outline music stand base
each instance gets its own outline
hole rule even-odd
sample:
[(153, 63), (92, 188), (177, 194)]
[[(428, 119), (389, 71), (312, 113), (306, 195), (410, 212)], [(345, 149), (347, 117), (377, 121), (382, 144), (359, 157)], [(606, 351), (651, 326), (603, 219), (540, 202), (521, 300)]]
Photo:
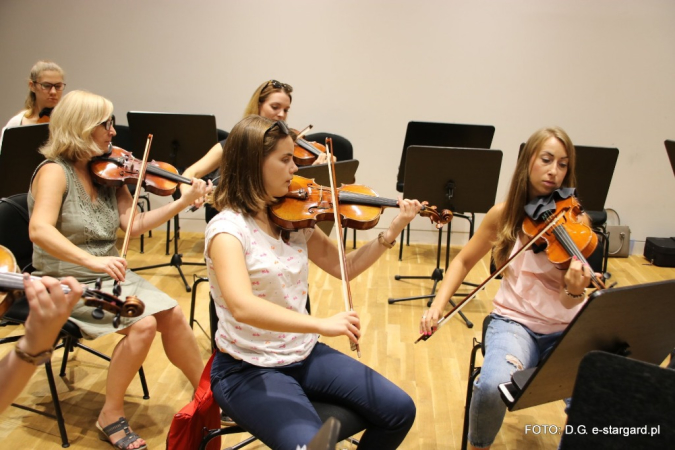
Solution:
[(190, 285), (189, 285), (183, 272), (181, 266), (185, 265), (196, 266), (205, 266), (205, 263), (185, 262), (182, 261), (182, 254), (175, 253), (171, 258), (170, 262), (162, 264), (147, 266), (136, 268), (130, 269), (135, 272), (143, 270), (165, 267), (170, 267), (172, 266), (176, 268), (185, 286), (186, 292), (191, 292), (192, 289)]

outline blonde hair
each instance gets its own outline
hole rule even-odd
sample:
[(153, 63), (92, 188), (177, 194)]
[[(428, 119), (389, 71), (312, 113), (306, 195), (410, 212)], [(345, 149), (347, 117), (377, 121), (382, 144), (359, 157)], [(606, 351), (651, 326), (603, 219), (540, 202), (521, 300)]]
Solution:
[[(269, 196), (264, 186), (262, 166), (265, 160), (274, 150), (279, 141), (289, 136), (281, 130), (279, 126), (271, 128), (276, 122), (258, 115), (250, 115), (243, 119), (234, 126), (225, 143), (220, 169), (221, 178), (213, 196), (214, 207), (219, 210), (228, 208), (249, 216), (253, 216), (262, 210), (261, 205), (268, 205), (274, 202), (274, 198)], [(292, 131), (290, 135), (294, 140), (295, 136)]]
[(543, 144), (553, 136), (565, 147), (568, 159), (568, 168), (561, 187), (572, 187), (576, 186), (575, 166), (576, 158), (575, 147), (566, 132), (561, 127), (545, 127), (532, 134), (525, 145), (518, 159), (505, 204), (493, 252), (493, 258), (499, 268), (507, 259), (522, 227), (522, 223), (525, 217), (524, 207), (528, 201), (529, 183), (529, 172), (532, 161), (538, 154)]
[(244, 112), (244, 117), (251, 115), (258, 115), (260, 110), (260, 106), (265, 102), (270, 95), (276, 92), (282, 92), (286, 94), (292, 103), (292, 98), (291, 94), (293, 90), (292, 86), (284, 83), (281, 83), (275, 80), (268, 80), (259, 86), (254, 93), (248, 103)]
[(88, 159), (93, 155), (101, 155), (102, 151), (93, 140), (92, 135), (95, 128), (112, 116), (113, 106), (111, 102), (104, 97), (85, 91), (76, 90), (66, 94), (54, 109), (51, 115), (49, 124), (50, 138), (40, 151), (47, 159), (61, 158), (71, 161)]
[[(40, 76), (46, 71), (55, 71), (65, 78), (65, 74), (62, 68), (54, 62), (47, 60), (40, 60), (33, 66), (30, 73), (28, 82), (37, 83)], [(24, 105), (26, 111), (25, 116), (30, 117), (40, 112), (34, 110), (36, 103), (36, 95), (30, 88)]]

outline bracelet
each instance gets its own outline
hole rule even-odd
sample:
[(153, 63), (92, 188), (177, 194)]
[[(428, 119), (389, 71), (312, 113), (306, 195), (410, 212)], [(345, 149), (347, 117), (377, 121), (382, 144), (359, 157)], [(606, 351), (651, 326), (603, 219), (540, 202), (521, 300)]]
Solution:
[(579, 299), (585, 297), (585, 295), (586, 289), (583, 290), (582, 293), (578, 294), (573, 294), (568, 291), (567, 287), (565, 287), (564, 290), (565, 294), (570, 297), (572, 298)]
[(379, 243), (388, 249), (390, 249), (394, 247), (396, 243), (396, 240), (390, 243), (385, 240), (384, 236), (384, 232), (380, 232), (378, 236), (378, 239)]

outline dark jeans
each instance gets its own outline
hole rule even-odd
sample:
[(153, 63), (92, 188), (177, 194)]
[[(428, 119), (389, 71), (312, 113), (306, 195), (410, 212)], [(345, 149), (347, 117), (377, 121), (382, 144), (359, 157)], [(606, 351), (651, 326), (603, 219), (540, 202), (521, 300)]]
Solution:
[(359, 449), (395, 449), (400, 445), (414, 422), (416, 407), (409, 395), (378, 373), (356, 360), (319, 342), (304, 361), (281, 367), (269, 368), (255, 366), (232, 358), (229, 354), (219, 352), (214, 360), (211, 375), (212, 388), (215, 399), (226, 414), (237, 423), (272, 449), (295, 450), (298, 445), (306, 445), (320, 429), (322, 424), (309, 399), (344, 405), (357, 413), (371, 424), (360, 439)]

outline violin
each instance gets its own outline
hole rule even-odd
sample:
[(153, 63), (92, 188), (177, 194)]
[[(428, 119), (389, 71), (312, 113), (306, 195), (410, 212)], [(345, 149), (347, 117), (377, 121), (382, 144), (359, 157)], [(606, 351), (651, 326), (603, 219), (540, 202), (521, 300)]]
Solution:
[(298, 137), (295, 142), (293, 157), (294, 162), (298, 166), (305, 166), (312, 165), (321, 154), (326, 152), (325, 146), (316, 142), (310, 142)]
[[(545, 245), (545, 251), (550, 262), (560, 269), (568, 269), (572, 257), (576, 257), (585, 265), (590, 267), (585, 258), (589, 257), (597, 247), (598, 241), (597, 235), (579, 218), (583, 211), (577, 198), (572, 195), (564, 199), (560, 199), (555, 202), (555, 210), (547, 210), (542, 212), (536, 221), (528, 215), (523, 221), (522, 230), (530, 238), (536, 235), (548, 222), (553, 216), (562, 215), (562, 222), (545, 233), (534, 243), (538, 246)], [(597, 289), (606, 289), (603, 283), (591, 269), (591, 281)]]
[[(485, 288), (488, 283), (499, 276), (516, 257), (537, 243), (545, 243), (547, 247), (546, 251), (550, 261), (559, 268), (567, 268), (571, 259), (575, 255), (584, 265), (591, 267), (584, 257), (591, 254), (597, 245), (597, 237), (591, 229), (581, 221), (579, 217), (582, 212), (581, 206), (576, 198), (571, 195), (567, 198), (556, 200), (554, 209), (548, 209), (536, 214), (537, 220), (530, 215), (525, 216), (522, 228), (524, 233), (531, 238), (526, 244), (513, 254), (508, 260), (439, 320), (436, 329), (453, 317), (481, 291)], [(604, 284), (591, 269), (591, 281), (597, 289), (606, 289)], [(433, 334), (427, 335), (421, 335), (415, 342), (428, 340)]]
[[(334, 220), (333, 202), (331, 198), (331, 188), (316, 184), (314, 180), (294, 175), (287, 194), (268, 209), (272, 221), (284, 230), (294, 230), (313, 227), (317, 221)], [(397, 200), (379, 197), (377, 193), (367, 186), (353, 184), (343, 185), (336, 189), (338, 193), (338, 212), (342, 219), (342, 226), (360, 230), (372, 229), (379, 221), (380, 216), (384, 207), (398, 207)], [(453, 219), (453, 213), (448, 210), (437, 211), (436, 206), (429, 206), (423, 201), (423, 207), (419, 214), (424, 217), (428, 217), (439, 229)]]
[[(89, 163), (89, 167), (93, 180), (100, 185), (116, 187), (126, 184), (136, 184), (139, 180), (139, 171), (142, 161), (134, 157), (132, 153), (111, 144), (107, 153), (93, 158)], [(178, 183), (192, 185), (192, 180), (179, 175), (177, 169), (169, 163), (153, 161), (148, 162), (143, 184), (144, 190), (160, 196), (172, 195), (176, 190)]]
[(298, 133), (297, 137), (294, 144), (293, 160), (297, 166), (305, 166), (312, 165), (321, 154), (327, 151), (325, 146), (317, 142), (307, 141), (301, 137), (314, 126), (310, 124), (303, 131)]
[(37, 123), (48, 123), (50, 120), (50, 115), (53, 109), (54, 108), (52, 108), (47, 107), (42, 109), (39, 113)]
[[(144, 303), (135, 296), (128, 296), (124, 302), (116, 296), (100, 291), (101, 283), (100, 278), (96, 283), (95, 290), (83, 285), (83, 297), (85, 305), (97, 308), (92, 313), (92, 317), (99, 320), (104, 317), (103, 310), (107, 311), (115, 315), (113, 319), (113, 327), (118, 328), (120, 321), (120, 317), (139, 317), (144, 311)], [(16, 299), (21, 297), (24, 289), (23, 276), (20, 272), (14, 256), (9, 249), (0, 245), (0, 317), (6, 313)], [(70, 287), (62, 284), (61, 288), (65, 294), (70, 293)], [(40, 280), (40, 277), (31, 276), (31, 280)]]

